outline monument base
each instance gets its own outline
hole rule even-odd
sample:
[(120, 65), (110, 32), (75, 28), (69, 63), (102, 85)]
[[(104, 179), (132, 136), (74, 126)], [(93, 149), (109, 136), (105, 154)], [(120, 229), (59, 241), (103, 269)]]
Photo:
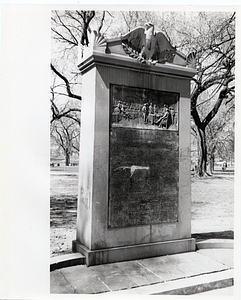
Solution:
[(187, 239), (175, 240), (162, 242), (158, 242), (146, 244), (142, 244), (112, 248), (103, 249), (95, 250), (90, 250), (79, 242), (75, 240), (72, 243), (72, 248), (73, 252), (78, 252), (84, 255), (86, 259), (86, 265), (89, 266), (110, 263), (132, 260), (148, 258), (157, 256), (174, 254), (186, 252), (195, 251), (195, 238), (189, 238)]

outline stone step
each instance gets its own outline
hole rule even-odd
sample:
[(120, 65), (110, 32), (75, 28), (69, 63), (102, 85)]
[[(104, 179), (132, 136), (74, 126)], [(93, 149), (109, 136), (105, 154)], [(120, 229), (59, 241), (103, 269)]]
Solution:
[(196, 252), (190, 252), (144, 259), (92, 266), (78, 265), (60, 269), (51, 272), (51, 293), (67, 293), (88, 294), (111, 293), (154, 294), (188, 295), (221, 288), (228, 287), (233, 285), (233, 249), (203, 249)]
[(233, 249), (234, 247), (234, 240), (230, 239), (207, 239), (209, 240), (199, 241), (201, 242), (196, 242), (196, 248), (199, 249), (212, 249), (216, 248), (227, 249)]
[[(209, 291), (216, 290), (220, 289), (233, 286), (234, 284), (233, 274), (233, 270), (223, 270), (225, 271), (215, 273), (207, 274), (176, 280), (145, 286), (131, 289), (112, 292), (110, 294), (130, 294), (137, 295), (135, 294), (144, 295), (193, 295)], [(220, 295), (222, 295), (222, 291), (220, 290)]]
[(85, 263), (85, 256), (79, 253), (70, 253), (72, 254), (67, 254), (51, 258), (50, 263), (50, 271), (53, 271), (57, 269), (73, 266), (80, 265), (84, 265)]

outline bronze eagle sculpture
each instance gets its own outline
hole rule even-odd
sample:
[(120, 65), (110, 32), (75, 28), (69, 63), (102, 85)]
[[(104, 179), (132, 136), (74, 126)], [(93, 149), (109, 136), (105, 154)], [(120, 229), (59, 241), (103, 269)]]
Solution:
[(150, 23), (145, 23), (144, 28), (140, 27), (137, 28), (122, 36), (121, 35), (122, 44), (124, 51), (132, 57), (139, 60), (140, 62), (144, 62), (152, 64), (170, 62), (172, 62), (176, 52), (176, 47), (172, 46), (164, 34), (160, 32), (154, 33), (154, 24)]

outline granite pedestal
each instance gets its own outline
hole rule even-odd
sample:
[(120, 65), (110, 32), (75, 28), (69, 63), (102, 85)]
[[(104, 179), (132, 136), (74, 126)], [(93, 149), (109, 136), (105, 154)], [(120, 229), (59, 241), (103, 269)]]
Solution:
[[(178, 52), (174, 53), (171, 62), (157, 63), (141, 62), (131, 57), (124, 51), (121, 38), (106, 41), (95, 33), (89, 53), (85, 53), (79, 67), (82, 77), (81, 135), (79, 175), (79, 191), (77, 217), (77, 232), (76, 239), (73, 243), (73, 251), (85, 254), (87, 266), (191, 251), (195, 251), (195, 240), (191, 238), (191, 202), (190, 127), (190, 79), (195, 75), (195, 70), (187, 66), (184, 56)], [(160, 120), (167, 113), (169, 118)]]

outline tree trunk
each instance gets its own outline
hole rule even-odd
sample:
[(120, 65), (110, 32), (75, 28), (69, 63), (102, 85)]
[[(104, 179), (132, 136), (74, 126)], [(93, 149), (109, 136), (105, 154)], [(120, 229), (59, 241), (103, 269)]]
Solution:
[(197, 173), (200, 177), (203, 176), (208, 175), (210, 176), (207, 171), (207, 152), (206, 137), (205, 130), (207, 126), (210, 122), (216, 115), (224, 99), (227, 98), (229, 93), (232, 89), (232, 88), (228, 89), (228, 83), (234, 79), (230, 77), (227, 77), (226, 81), (225, 81), (223, 89), (220, 91), (219, 96), (215, 104), (205, 118), (201, 121), (197, 110), (197, 99), (201, 92), (200, 87), (196, 89), (196, 93), (193, 93), (191, 100), (191, 114), (197, 128), (198, 138), (198, 152), (199, 156), (198, 163), (198, 169)]
[(214, 153), (212, 153), (211, 155), (210, 164), (211, 169), (210, 167), (211, 170), (211, 172), (212, 174), (214, 170), (214, 166), (215, 160)]
[(197, 126), (198, 138), (198, 150), (199, 154), (198, 161), (198, 167), (197, 174), (201, 177), (207, 175), (207, 152), (206, 139), (205, 128), (203, 129)]
[(216, 146), (215, 148), (214, 146), (208, 154), (207, 153), (208, 164), (207, 169), (209, 174), (212, 175), (214, 170), (214, 166), (215, 156), (214, 154)]
[(68, 150), (65, 152), (65, 165), (68, 166), (70, 165), (70, 154)]

